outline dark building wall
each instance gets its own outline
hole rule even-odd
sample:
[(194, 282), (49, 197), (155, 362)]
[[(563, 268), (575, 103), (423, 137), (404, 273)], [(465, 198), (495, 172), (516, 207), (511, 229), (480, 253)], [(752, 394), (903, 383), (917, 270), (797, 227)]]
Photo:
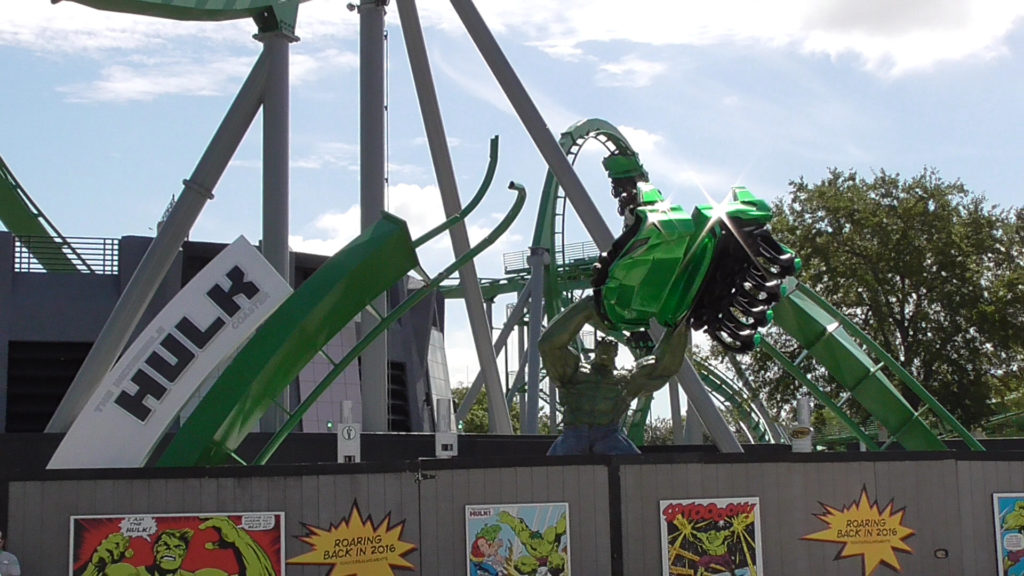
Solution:
[[(11, 431), (7, 425), (10, 342), (53, 343), (53, 350), (29, 352), (65, 356), (80, 364), (87, 349), (79, 356), (80, 346), (71, 351), (60, 348), (59, 343), (91, 344), (96, 338), (152, 242), (150, 237), (124, 236), (118, 243), (118, 274), (64, 274), (33, 272), (14, 272), (14, 240), (10, 232), (0, 232), (0, 431)], [(408, 401), (406, 422), (409, 430), (417, 431), (431, 428), (423, 419), (421, 407), (428, 390), (425, 359), (430, 327), (436, 318), (443, 318), (443, 299), (436, 295), (419, 304), (388, 333), (392, 361), (400, 363), (406, 380), (405, 395)], [(225, 244), (205, 242), (186, 241), (157, 288), (151, 302), (140, 318), (128, 343), (143, 329), (191, 278), (225, 248)], [(292, 254), (293, 277), (298, 285), (313, 274), (329, 257), (306, 254)], [(66, 383), (59, 375), (43, 375), (44, 379), (60, 378), (57, 395), (42, 402), (47, 406), (58, 401), (78, 368), (72, 367)], [(392, 306), (396, 305), (409, 294), (403, 285), (393, 290)], [(298, 386), (294, 386), (288, 395), (293, 406), (299, 402)], [(264, 420), (281, 419), (271, 413)], [(278, 427), (268, 421), (267, 429)]]
[[(80, 365), (88, 345), (94, 342), (150, 244), (152, 238), (127, 236), (118, 241), (118, 274), (14, 272), (14, 240), (10, 232), (0, 232), (0, 318), (0, 349), (3, 355), (0, 370), (0, 429), (8, 431), (8, 410), (11, 406), (8, 397), (11, 369), (9, 353), (13, 342), (22, 350), (36, 346), (30, 353), (53, 358), (55, 362), (73, 362)], [(150, 321), (174, 295), (181, 286), (181, 258), (180, 254), (173, 262), (136, 326), (136, 333)], [(55, 370), (45, 378), (60, 378), (62, 382), (47, 382), (48, 387), (67, 388), (77, 368)], [(49, 407), (51, 391), (41, 391), (41, 402)], [(37, 410), (32, 405), (24, 409)]]
[(8, 355), (8, 345), (10, 338), (10, 331), (12, 307), (13, 273), (3, 273), (2, 270), (13, 270), (14, 244), (13, 235), (6, 231), (0, 231), (0, 431), (6, 430)]

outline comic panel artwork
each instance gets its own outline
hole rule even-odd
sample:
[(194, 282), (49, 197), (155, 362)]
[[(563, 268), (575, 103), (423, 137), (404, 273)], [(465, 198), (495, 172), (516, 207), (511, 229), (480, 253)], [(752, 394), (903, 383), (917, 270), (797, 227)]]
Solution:
[(1024, 576), (1024, 493), (994, 493), (993, 497), (999, 576)]
[(530, 504), (472, 505), (466, 507), (466, 530), (467, 572), (468, 576), (570, 576), (570, 549), (568, 503), (532, 503)]
[(253, 513), (95, 516), (71, 516), (69, 574), (74, 576), (135, 573), (160, 574), (195, 573), (209, 568), (231, 575), (264, 576), (283, 576), (283, 536), (284, 514), (279, 511)]
[(662, 575), (667, 576), (761, 576), (761, 557), (759, 503), (758, 497), (738, 498), (664, 500), (660, 502), (662, 561)]

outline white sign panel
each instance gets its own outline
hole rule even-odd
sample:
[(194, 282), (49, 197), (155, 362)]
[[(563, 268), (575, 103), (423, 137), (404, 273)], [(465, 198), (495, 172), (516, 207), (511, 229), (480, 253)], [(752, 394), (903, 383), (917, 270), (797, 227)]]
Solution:
[(144, 464), (168, 427), (207, 375), (240, 347), (266, 317), (291, 294), (290, 287), (244, 237), (239, 237), (196, 275), (171, 301), (141, 333), (103, 380), (73, 424), (50, 461), (48, 468), (140, 467)]

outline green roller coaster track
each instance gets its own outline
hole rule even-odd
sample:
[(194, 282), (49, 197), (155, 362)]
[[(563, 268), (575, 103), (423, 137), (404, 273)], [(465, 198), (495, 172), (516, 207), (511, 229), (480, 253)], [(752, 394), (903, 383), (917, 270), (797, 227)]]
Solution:
[(91, 266), (75, 249), (73, 245), (61, 234), (35, 203), (14, 175), (4, 160), (0, 156), (0, 221), (12, 233), (47, 272), (80, 272), (79, 264), (86, 271), (91, 271)]
[[(774, 308), (776, 325), (800, 343), (806, 351), (797, 362), (792, 362), (767, 341), (762, 347), (846, 425), (871, 450), (883, 449), (895, 441), (909, 450), (946, 450), (946, 445), (923, 417), (930, 411), (935, 421), (962, 439), (973, 450), (983, 450), (983, 446), (907, 372), (855, 325), (805, 285), (796, 283)], [(556, 257), (565, 251), (564, 226), (566, 200), (550, 170), (545, 179), (533, 242), (555, 255), (545, 272), (545, 300), (547, 317), (555, 316), (569, 301), (571, 292), (584, 287), (593, 260), (569, 264)], [(823, 365), (848, 394), (890, 432), (890, 440), (880, 447), (869, 434), (799, 368), (798, 364), (808, 356)], [(749, 394), (711, 366), (698, 362), (698, 371), (706, 387), (735, 413), (742, 426), (761, 442), (768, 438), (767, 423), (753, 408)], [(561, 134), (559, 141), (564, 153), (574, 163), (583, 145), (592, 139), (600, 142), (609, 153), (635, 153), (625, 137), (612, 124), (600, 119), (589, 119), (575, 124)], [(635, 442), (642, 443), (644, 427), (650, 411), (651, 395), (639, 398), (626, 427)], [(915, 397), (920, 409), (914, 410), (882, 372), (882, 367), (890, 369)]]

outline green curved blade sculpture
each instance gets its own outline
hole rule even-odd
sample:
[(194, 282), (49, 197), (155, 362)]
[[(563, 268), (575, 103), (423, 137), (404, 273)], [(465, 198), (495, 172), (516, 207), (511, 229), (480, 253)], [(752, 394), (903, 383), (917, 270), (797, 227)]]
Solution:
[(297, 374), (332, 337), (380, 294), (417, 266), (418, 262), (406, 222), (385, 212), (381, 220), (332, 257), (281, 305), (230, 363), (173, 439), (158, 461), (158, 466), (190, 466), (216, 464), (230, 458), (234, 450)]
[(222, 21), (249, 18), (255, 19), (261, 32), (275, 29), (279, 29), (290, 34), (294, 33), (298, 5), (307, 0), (69, 0), (77, 3), (101, 10), (185, 21)]

